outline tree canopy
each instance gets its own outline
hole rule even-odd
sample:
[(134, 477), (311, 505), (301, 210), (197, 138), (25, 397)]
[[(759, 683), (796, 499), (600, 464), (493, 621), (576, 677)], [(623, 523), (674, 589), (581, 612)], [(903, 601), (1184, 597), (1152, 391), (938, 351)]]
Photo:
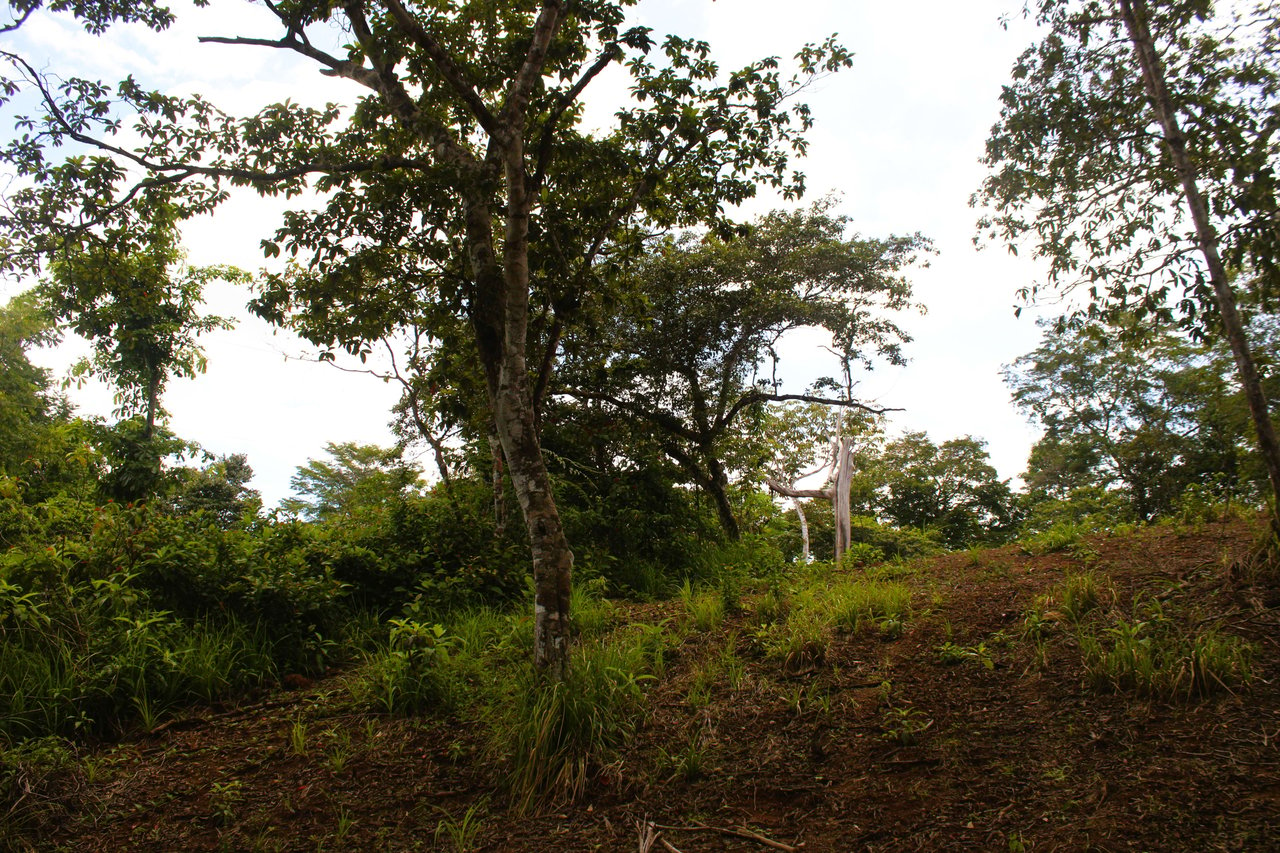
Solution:
[(798, 329), (822, 330), (831, 336), (835, 367), (847, 374), (856, 363), (869, 367), (879, 357), (892, 364), (902, 364), (901, 344), (909, 339), (895, 322), (895, 313), (911, 308), (910, 287), (901, 274), (929, 244), (917, 235), (876, 240), (847, 235), (849, 219), (830, 213), (830, 199), (798, 212), (771, 212), (727, 239), (714, 234), (687, 234), (659, 241), (633, 271), (637, 282), (617, 311), (584, 325), (581, 336), (567, 342), (568, 357), (559, 391), (579, 399), (598, 401), (641, 426), (694, 483), (714, 499), (725, 533), (736, 539), (739, 530), (726, 490), (733, 470), (757, 481), (762, 475), (761, 418), (765, 402), (791, 400), (866, 407), (846, 394), (830, 393), (840, 387), (829, 378), (810, 394), (782, 394), (778, 382), (778, 342)]
[[(8, 92), (31, 89), (40, 104), (3, 155), (22, 181), (0, 222), (12, 236), (4, 263), (11, 269), (38, 264), (80, 233), (137, 224), (162, 200), (189, 214), (212, 210), (232, 185), (286, 197), (312, 188), (326, 200), (321, 210), (293, 212), (264, 247), (269, 255), (284, 251), (299, 260), (292, 276), (276, 280), (258, 307), (279, 321), (295, 306), (334, 305), (340, 323), (320, 323), (315, 334), (355, 350), (422, 315), (423, 302), (468, 322), (494, 426), (531, 539), (536, 592), (535, 661), (555, 678), (563, 675), (568, 660), (571, 553), (558, 516), (540, 446), (536, 410), (565, 325), (600, 292), (599, 281), (628, 257), (649, 230), (706, 223), (723, 228), (725, 207), (750, 198), (763, 183), (794, 197), (804, 184), (790, 166), (812, 121), (806, 106), (784, 104), (813, 77), (847, 66), (850, 55), (832, 40), (800, 48), (790, 76), (774, 57), (725, 74), (704, 43), (669, 35), (659, 44), (645, 27), (622, 28), (630, 1), (573, 3), (562, 0), (405, 4), (358, 0), (338, 6), (270, 4), (278, 32), (208, 36), (206, 43), (290, 52), (323, 74), (355, 83), (365, 92), (352, 107), (308, 108), (286, 101), (241, 119), (224, 114), (206, 99), (151, 92), (132, 77), (114, 86), (83, 79), (52, 80), (12, 54)], [(579, 129), (582, 94), (606, 67), (625, 63), (634, 102), (617, 111), (613, 128), (594, 135)], [(170, 13), (151, 2), (132, 7), (69, 7), (93, 32), (125, 18), (162, 29)], [(339, 48), (328, 41), (335, 25), (350, 38)]]
[[(1034, 15), (1050, 32), (1022, 55), (1002, 96), (1002, 114), (988, 141), (985, 160), (991, 171), (977, 198), (994, 210), (980, 222), (988, 237), (1015, 247), (1025, 236), (1035, 238), (1035, 253), (1049, 262), (1047, 286), (1061, 290), (1087, 288), (1087, 311), (1094, 315), (1128, 314), (1173, 319), (1200, 335), (1221, 333), (1229, 343), (1271, 483), (1273, 503), (1280, 508), (1280, 445), (1238, 304), (1269, 304), (1279, 286), (1276, 173), (1280, 152), (1272, 141), (1280, 96), (1280, 34), (1273, 4), (1216, 6), (1196, 0), (1039, 0)], [(1280, 535), (1280, 511), (1273, 511), (1273, 526)]]

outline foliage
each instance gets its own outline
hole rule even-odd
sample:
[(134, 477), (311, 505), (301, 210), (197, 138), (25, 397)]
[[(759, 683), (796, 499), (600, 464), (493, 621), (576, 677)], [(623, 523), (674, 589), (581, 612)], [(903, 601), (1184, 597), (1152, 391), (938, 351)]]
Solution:
[(355, 691), (389, 714), (413, 714), (448, 712), (458, 702), (460, 689), (451, 662), (451, 653), (458, 645), (457, 639), (446, 634), (445, 628), (439, 624), (427, 625), (408, 619), (393, 619), (390, 623), (390, 635), (387, 649), (366, 662), (361, 684)]
[[(994, 209), (981, 223), (988, 237), (1014, 246), (1027, 235), (1035, 238), (1035, 254), (1049, 260), (1048, 286), (1062, 289), (1080, 282), (1094, 311), (1173, 317), (1208, 333), (1215, 330), (1217, 309), (1182, 202), (1182, 188), (1163, 135), (1152, 131), (1153, 117), (1129, 37), (1113, 0), (1040, 0), (1027, 10), (1047, 27), (1045, 38), (1022, 53), (1002, 94), (1002, 114), (987, 143), (985, 161), (991, 170), (977, 198)], [(1187, 151), (1193, 152), (1199, 184), (1217, 228), (1222, 254), (1233, 270), (1251, 268), (1254, 274), (1236, 279), (1237, 287), (1274, 296), (1278, 284), (1275, 179), (1277, 151), (1270, 143), (1277, 99), (1279, 33), (1269, 4), (1212, 5), (1184, 0), (1159, 0), (1145, 5), (1174, 107), (1181, 116)]]
[(647, 711), (643, 685), (656, 665), (649, 637), (641, 630), (600, 645), (578, 647), (567, 680), (550, 683), (527, 683), (520, 686), (510, 717), (495, 732), (496, 744), (511, 759), (510, 791), (517, 808), (526, 811), (580, 798), (590, 780), (607, 765), (614, 751), (630, 739)]
[[(1249, 415), (1242, 395), (1231, 387), (1232, 358), (1222, 345), (1197, 344), (1174, 332), (1092, 322), (1081, 324), (1056, 323), (1046, 327), (1042, 344), (1004, 371), (1016, 404), (1043, 426), (1046, 434), (1033, 448), (1026, 477), (1030, 502), (1070, 498), (1078, 504), (1088, 488), (1120, 491), (1128, 505), (1126, 514), (1144, 520), (1169, 512), (1187, 487), (1211, 479), (1226, 493), (1254, 499), (1265, 476), (1250, 449)], [(1255, 323), (1254, 332), (1261, 353), (1274, 349), (1274, 324)]]
[(984, 442), (972, 437), (952, 439), (936, 445), (923, 433), (910, 432), (888, 443), (873, 461), (874, 468), (860, 472), (858, 481), (875, 483), (870, 500), (878, 515), (901, 529), (935, 530), (946, 547), (958, 549), (977, 542), (989, 543), (1003, 541), (1013, 529), (1016, 519), (1012, 494), (1007, 481), (1001, 481), (989, 462)]
[(1159, 698), (1188, 700), (1213, 694), (1250, 681), (1252, 677), (1252, 660), (1257, 650), (1237, 637), (1220, 634), (1212, 630), (1192, 631), (1177, 626), (1156, 607), (1140, 619), (1128, 620), (1119, 617), (1110, 626), (1081, 630), (1078, 639), (1087, 683), (1099, 690), (1129, 691)]
[(208, 701), (288, 670), (317, 671), (325, 666), (349, 613), (344, 587), (319, 558), (322, 544), (313, 533), (295, 523), (260, 522), (251, 528), (222, 529), (203, 514), (173, 516), (152, 505), (93, 504), (64, 498), (31, 507), (7, 507), (24, 515), (25, 525), (0, 556), (0, 630), (5, 638), (0, 678), (6, 682), (0, 725), (9, 736), (39, 735), (47, 732), (106, 731), (128, 726), (135, 718), (150, 722), (174, 704), (196, 700)]
[[(1095, 317), (1173, 320), (1197, 337), (1222, 335), (1229, 344), (1275, 504), (1280, 502), (1280, 444), (1240, 306), (1270, 306), (1279, 286), (1276, 177), (1278, 149), (1271, 142), (1280, 94), (1280, 32), (1271, 3), (1215, 6), (1194, 0), (1040, 0), (1036, 15), (1049, 34), (1019, 58), (1012, 84), (1004, 89), (1001, 118), (988, 142), (986, 160), (992, 170), (981, 195), (997, 212), (982, 223), (990, 238), (1006, 241), (1012, 249), (1028, 233), (1037, 239), (1037, 254), (1049, 260), (1048, 285), (1066, 291), (1081, 283), (1088, 288), (1087, 312)], [(1273, 507), (1272, 525), (1280, 530), (1280, 515)]]
[(368, 507), (380, 507), (390, 504), (400, 497), (418, 480), (419, 472), (404, 463), (398, 450), (347, 442), (326, 442), (325, 450), (332, 460), (310, 459), (295, 472), (290, 482), (296, 496), (281, 502), (281, 509), (297, 516), (313, 520), (355, 513)]
[(547, 412), (557, 423), (548, 426), (546, 447), (557, 491), (557, 500), (568, 534), (575, 545), (574, 576), (580, 578), (606, 577), (611, 590), (642, 597), (664, 597), (674, 592), (682, 576), (700, 572), (702, 555), (716, 537), (716, 519), (697, 494), (679, 485), (680, 475), (669, 461), (646, 453), (644, 444), (631, 444), (636, 435), (613, 421), (608, 425), (583, 418), (569, 424), (554, 405)]
[(94, 356), (78, 365), (72, 374), (98, 373), (116, 387), (116, 400), (121, 416), (142, 415), (149, 428), (163, 412), (158, 401), (172, 376), (191, 377), (204, 370), (205, 361), (195, 339), (202, 333), (231, 327), (225, 318), (198, 315), (204, 285), (214, 279), (245, 281), (245, 274), (228, 267), (190, 268), (182, 265), (173, 210), (151, 210), (145, 232), (133, 235), (138, 244), (121, 249), (108, 240), (85, 234), (77, 243), (64, 243), (52, 265), (52, 277), (38, 288), (39, 296), (52, 317), (91, 343)]
[(254, 474), (245, 455), (237, 453), (213, 459), (201, 469), (187, 469), (177, 472), (177, 482), (164, 496), (164, 502), (172, 514), (179, 515), (204, 514), (220, 527), (226, 529), (256, 519), (262, 504), (259, 492), (247, 486)]
[[(750, 480), (760, 476), (764, 440), (757, 438), (766, 400), (790, 398), (759, 375), (768, 364), (777, 376), (777, 342), (793, 329), (821, 329), (831, 335), (843, 370), (858, 361), (869, 366), (877, 356), (901, 364), (900, 343), (907, 339), (889, 315), (910, 307), (910, 288), (900, 274), (929, 245), (918, 236), (871, 240), (845, 236), (849, 220), (831, 213), (832, 200), (795, 212), (773, 212), (728, 238), (709, 232), (661, 240), (635, 269), (629, 297), (611, 314), (597, 318), (566, 342), (567, 362), (560, 372), (563, 392), (579, 400), (597, 403), (641, 432), (678, 465), (686, 478), (713, 498), (725, 533), (735, 539), (740, 531), (726, 488), (733, 473)], [(831, 398), (834, 405), (853, 405), (847, 398)]]
[[(4, 263), (9, 269), (38, 267), (69, 236), (102, 227), (136, 244), (136, 224), (161, 209), (185, 216), (214, 209), (232, 185), (287, 197), (313, 189), (322, 201), (285, 215), (283, 226), (262, 245), (267, 255), (291, 254), (296, 263), (269, 278), (255, 310), (329, 348), (366, 356), (372, 345), (409, 329), (417, 352), (478, 355), (491, 422), (526, 519), (535, 583), (535, 664), (561, 676), (567, 663), (571, 553), (559, 517), (539, 442), (541, 402), (565, 327), (574, 325), (653, 230), (704, 224), (726, 228), (725, 208), (750, 198), (763, 183), (793, 199), (804, 187), (789, 158), (803, 152), (812, 118), (806, 105), (785, 103), (814, 78), (848, 66), (851, 56), (832, 39), (800, 48), (789, 75), (772, 56), (725, 75), (705, 43), (670, 35), (658, 46), (645, 26), (622, 30), (630, 0), (581, 4), (545, 0), (511, 7), (435, 4), (408, 10), (396, 2), (361, 5), (269, 5), (283, 36), (277, 41), (230, 36), (208, 41), (281, 49), (325, 74), (362, 87), (354, 105), (311, 109), (286, 100), (239, 120), (223, 115), (203, 98), (150, 91), (132, 76), (117, 87), (69, 76), (56, 82), (13, 54), (6, 95), (33, 90), (33, 113), (16, 119), (19, 126), (40, 129), (0, 152), (19, 178), (0, 221), (8, 235)], [(580, 97), (597, 75), (616, 62), (630, 75), (633, 103), (617, 112), (611, 130), (594, 136), (583, 131)], [(124, 9), (67, 10), (99, 31)], [(335, 53), (327, 50), (335, 28), (351, 36)], [(170, 18), (168, 11), (142, 20), (160, 30)]]

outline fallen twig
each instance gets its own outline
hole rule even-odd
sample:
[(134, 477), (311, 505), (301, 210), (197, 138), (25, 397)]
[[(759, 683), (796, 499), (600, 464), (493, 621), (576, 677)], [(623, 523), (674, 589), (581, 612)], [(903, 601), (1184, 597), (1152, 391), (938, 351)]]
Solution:
[(656, 828), (665, 830), (684, 831), (706, 831), (713, 832), (754, 841), (765, 846), (790, 853), (797, 853), (804, 845), (793, 846), (766, 837), (760, 834), (742, 827), (737, 828), (719, 827), (702, 824), (697, 824), (689, 826), (665, 825), (651, 824)]

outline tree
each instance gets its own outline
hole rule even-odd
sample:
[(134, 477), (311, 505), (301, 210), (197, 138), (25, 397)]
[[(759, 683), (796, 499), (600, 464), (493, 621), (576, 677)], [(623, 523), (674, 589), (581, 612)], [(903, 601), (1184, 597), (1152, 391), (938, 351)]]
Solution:
[(1049, 35), (1022, 55), (1002, 96), (1002, 115), (988, 142), (985, 162), (992, 168), (979, 197), (997, 210), (982, 225), (1012, 247), (1027, 233), (1037, 237), (1037, 254), (1049, 260), (1048, 286), (1064, 289), (1083, 281), (1094, 314), (1117, 312), (1173, 318), (1198, 334), (1222, 334), (1229, 342), (1271, 484), (1274, 528), (1280, 530), (1280, 447), (1239, 311), (1237, 286), (1251, 288), (1250, 299), (1264, 303), (1280, 289), (1280, 266), (1276, 172), (1280, 151), (1272, 141), (1280, 98), (1280, 35), (1272, 3), (1220, 12), (1200, 0), (1040, 0), (1036, 19), (1050, 28)]
[[(344, 305), (371, 293), (393, 328), (426, 300), (466, 316), (485, 380), (488, 405), (530, 537), (535, 583), (534, 664), (554, 678), (563, 677), (568, 661), (571, 552), (559, 518), (539, 443), (537, 411), (564, 329), (598, 286), (597, 266), (619, 264), (651, 229), (723, 221), (723, 207), (743, 201), (764, 181), (794, 196), (803, 184), (789, 169), (789, 155), (803, 150), (808, 108), (783, 109), (783, 102), (814, 77), (849, 64), (849, 54), (832, 41), (800, 50), (796, 77), (784, 78), (774, 57), (723, 75), (705, 43), (668, 36), (658, 64), (649, 55), (655, 44), (646, 28), (621, 29), (629, 0), (422, 3), (411, 8), (396, 0), (351, 0), (340, 4), (272, 3), (281, 34), (208, 37), (207, 42), (287, 51), (309, 61), (323, 74), (353, 82), (367, 91), (350, 110), (277, 104), (241, 121), (222, 115), (204, 99), (164, 96), (127, 79), (114, 91), (94, 81), (69, 80), (57, 88), (15, 56), (16, 80), (37, 90), (45, 114), (27, 125), (39, 129), (9, 148), (8, 160), (42, 189), (14, 193), (4, 223), (22, 244), (10, 256), (20, 259), (48, 251), (46, 236), (80, 228), (82, 221), (120, 216), (133, 198), (162, 187), (195, 212), (215, 207), (229, 183), (276, 195), (316, 189), (328, 200), (324, 210), (292, 214), (266, 250), (300, 256), (303, 279), (344, 295)], [(592, 137), (578, 130), (583, 92), (604, 69), (625, 59), (636, 104), (618, 111), (614, 129)], [(162, 27), (168, 13), (148, 1), (125, 9), (96, 7), (80, 15), (92, 30), (128, 14)], [(138, 146), (120, 139), (115, 97), (137, 115)], [(47, 149), (70, 145), (94, 147), (96, 156), (55, 165)], [(368, 338), (368, 326), (334, 337), (357, 351)], [(402, 281), (422, 297), (406, 303), (402, 289), (379, 290), (405, 273)], [(347, 45), (325, 49), (334, 29), (348, 35)], [(261, 308), (283, 315), (289, 307), (268, 298)]]
[(253, 471), (245, 454), (238, 453), (212, 459), (204, 468), (183, 470), (176, 486), (166, 499), (173, 512), (179, 515), (203, 513), (225, 530), (256, 516), (262, 505), (260, 493), (248, 486), (253, 476)]
[(0, 475), (18, 477), (28, 474), (43, 432), (63, 405), (52, 393), (49, 372), (32, 364), (27, 355), (27, 347), (49, 342), (55, 337), (50, 319), (40, 311), (29, 293), (15, 298), (0, 308)]
[(142, 415), (148, 438), (163, 411), (159, 401), (171, 377), (193, 377), (205, 369), (205, 361), (196, 339), (203, 333), (232, 326), (225, 318), (199, 314), (204, 286), (213, 279), (246, 281), (246, 275), (227, 266), (189, 267), (183, 264), (176, 229), (168, 211), (155, 210), (141, 244), (127, 245), (122, 252), (110, 240), (87, 235), (76, 245), (64, 241), (51, 265), (53, 275), (37, 290), (50, 315), (91, 343), (94, 355), (77, 366), (73, 374), (97, 373), (116, 387), (116, 400), (121, 416)]
[(327, 442), (324, 449), (333, 460), (312, 459), (298, 468), (291, 480), (291, 486), (299, 497), (285, 499), (280, 506), (287, 512), (316, 520), (347, 514), (359, 507), (378, 506), (403, 495), (408, 488), (418, 480), (418, 472), (403, 463), (399, 450), (347, 442), (339, 443)]
[(999, 541), (1012, 529), (1015, 519), (1012, 494), (1007, 480), (999, 480), (997, 471), (990, 464), (984, 441), (969, 436), (948, 440), (937, 446), (924, 432), (909, 432), (890, 442), (871, 458), (862, 460), (859, 473), (864, 486), (862, 493), (869, 500), (876, 515), (898, 527), (938, 531), (944, 543), (951, 548), (961, 548), (980, 542)]
[(857, 362), (870, 366), (877, 357), (902, 364), (900, 344), (908, 339), (888, 315), (911, 306), (909, 285), (900, 274), (928, 244), (919, 235), (878, 240), (846, 236), (848, 218), (832, 214), (830, 198), (803, 211), (770, 213), (732, 237), (691, 233), (661, 241), (635, 271), (637, 297), (569, 343), (563, 391), (579, 399), (598, 401), (645, 426), (661, 447), (714, 502), (725, 534), (735, 540), (740, 532), (727, 489), (733, 470), (762, 477), (764, 443), (759, 436), (766, 402), (792, 400), (869, 410), (850, 396), (778, 393), (777, 344), (786, 333), (805, 328), (829, 331), (842, 370)]
[[(1222, 479), (1234, 492), (1255, 475), (1250, 459), (1248, 409), (1239, 392), (1231, 388), (1232, 358), (1225, 346), (1197, 343), (1171, 330), (1144, 330), (1089, 323), (1074, 327), (1067, 324), (1049, 324), (1040, 346), (1004, 371), (1016, 404), (1045, 428), (1045, 435), (1033, 449), (1026, 478), (1032, 499), (1065, 499), (1081, 488), (1123, 489), (1136, 517), (1146, 519), (1167, 512), (1190, 484)], [(1254, 333), (1261, 352), (1275, 350), (1264, 328)]]

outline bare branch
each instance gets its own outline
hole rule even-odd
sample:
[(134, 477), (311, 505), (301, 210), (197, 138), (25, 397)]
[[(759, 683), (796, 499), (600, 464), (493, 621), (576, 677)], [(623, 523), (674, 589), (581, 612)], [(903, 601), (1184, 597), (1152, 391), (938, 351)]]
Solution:
[(766, 477), (765, 482), (771, 490), (785, 497), (798, 498), (813, 498), (832, 499), (835, 489), (797, 489), (783, 484), (772, 478)]
[(895, 411), (904, 411), (900, 408), (870, 406), (860, 402), (848, 399), (828, 398), (804, 394), (774, 394), (753, 390), (739, 399), (724, 418), (726, 423), (734, 417), (741, 409), (759, 402), (774, 402), (797, 401), (857, 409), (877, 415)]

